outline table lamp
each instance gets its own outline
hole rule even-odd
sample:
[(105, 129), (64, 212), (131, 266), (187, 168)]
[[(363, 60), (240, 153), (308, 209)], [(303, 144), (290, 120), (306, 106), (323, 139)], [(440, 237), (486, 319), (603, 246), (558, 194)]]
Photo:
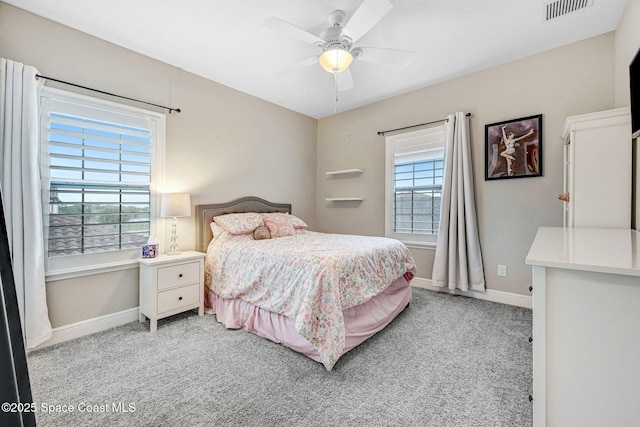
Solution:
[(181, 253), (177, 250), (177, 217), (187, 217), (191, 216), (191, 210), (190, 195), (185, 193), (167, 193), (162, 195), (161, 206), (161, 217), (165, 218), (169, 217), (173, 217), (171, 232), (171, 241), (170, 250), (166, 255), (177, 255)]

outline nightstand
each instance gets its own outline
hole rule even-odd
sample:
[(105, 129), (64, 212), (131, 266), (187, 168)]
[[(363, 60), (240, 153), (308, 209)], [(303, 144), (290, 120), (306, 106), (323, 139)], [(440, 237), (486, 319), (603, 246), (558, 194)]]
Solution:
[(176, 255), (161, 255), (155, 258), (140, 258), (139, 315), (139, 321), (144, 323), (145, 317), (150, 319), (150, 332), (157, 331), (157, 320), (192, 309), (197, 308), (199, 317), (204, 315), (204, 253), (192, 251), (186, 251)]

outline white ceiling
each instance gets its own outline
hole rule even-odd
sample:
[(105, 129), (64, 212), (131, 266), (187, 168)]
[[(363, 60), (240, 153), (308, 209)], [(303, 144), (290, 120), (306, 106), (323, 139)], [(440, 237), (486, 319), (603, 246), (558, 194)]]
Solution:
[(81, 31), (311, 117), (320, 118), (423, 87), (614, 30), (617, 26), (628, 0), (593, 0), (592, 6), (547, 22), (543, 18), (544, 6), (552, 0), (389, 0), (395, 7), (358, 42), (360, 46), (390, 48), (414, 51), (409, 66), (378, 64), (355, 60), (351, 68), (355, 88), (341, 93), (336, 105), (333, 76), (317, 65), (282, 74), (282, 69), (319, 53), (319, 49), (266, 28), (262, 23), (273, 15), (317, 35), (328, 26), (327, 17), (332, 10), (344, 9), (347, 21), (364, 0), (93, 0), (1, 0), (15, 6)]

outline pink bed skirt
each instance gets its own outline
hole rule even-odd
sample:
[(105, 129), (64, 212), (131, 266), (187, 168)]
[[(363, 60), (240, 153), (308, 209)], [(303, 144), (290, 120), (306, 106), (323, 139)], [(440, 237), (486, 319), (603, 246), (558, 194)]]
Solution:
[[(215, 314), (218, 322), (231, 329), (242, 329), (281, 344), (322, 363), (319, 353), (314, 349), (310, 342), (300, 335), (295, 329), (294, 321), (290, 318), (261, 308), (239, 299), (224, 299), (214, 292), (205, 287), (205, 312), (209, 314)], [(396, 280), (380, 294), (363, 304), (347, 309), (343, 313), (346, 333), (344, 354), (387, 326), (409, 303), (411, 299), (411, 286), (404, 276)]]

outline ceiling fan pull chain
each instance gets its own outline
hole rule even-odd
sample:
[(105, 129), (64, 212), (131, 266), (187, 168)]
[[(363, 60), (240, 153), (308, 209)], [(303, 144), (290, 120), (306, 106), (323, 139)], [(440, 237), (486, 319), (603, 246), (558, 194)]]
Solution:
[(334, 79), (334, 89), (335, 97), (334, 110), (334, 114), (338, 113), (337, 112), (338, 95), (337, 80), (337, 72), (335, 72), (333, 73)]

